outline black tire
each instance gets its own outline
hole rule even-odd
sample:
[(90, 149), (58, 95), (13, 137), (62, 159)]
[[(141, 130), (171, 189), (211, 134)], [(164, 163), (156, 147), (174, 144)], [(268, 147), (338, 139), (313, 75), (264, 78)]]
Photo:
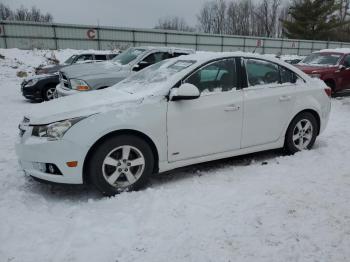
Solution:
[[(313, 146), (317, 137), (319, 130), (319, 126), (317, 121), (313, 114), (312, 114), (308, 112), (302, 112), (295, 117), (290, 124), (287, 130), (284, 148), (288, 154), (293, 154), (302, 150), (296, 146), (296, 144), (293, 140), (293, 136), (299, 134), (297, 126), (299, 122), (304, 122), (308, 121), (311, 124), (312, 128), (312, 133), (310, 141), (304, 149), (310, 150)], [(300, 141), (300, 137), (298, 141)], [(304, 137), (303, 140), (304, 142)]]
[[(148, 178), (152, 175), (154, 168), (154, 156), (149, 144), (137, 136), (127, 135), (118, 135), (120, 136), (113, 137), (106, 140), (95, 149), (89, 161), (87, 170), (89, 178), (92, 183), (103, 195), (112, 196), (125, 191), (131, 191), (141, 189), (147, 182)], [(115, 150), (113, 154), (119, 154), (119, 151), (124, 149), (117, 149), (124, 146), (129, 146), (135, 149), (135, 147), (144, 158), (143, 171), (137, 180), (133, 183), (129, 185), (123, 186), (115, 184), (113, 187), (105, 177), (107, 171), (113, 174), (119, 167), (104, 165), (104, 160), (109, 154)], [(124, 178), (126, 184), (130, 182), (125, 174), (121, 173), (118, 179), (123, 180)], [(114, 158), (122, 162), (121, 158), (116, 157)], [(106, 168), (113, 169), (110, 171), (106, 170)], [(129, 167), (130, 171), (134, 167)], [(130, 151), (131, 158), (132, 151)]]
[(52, 93), (52, 97), (50, 96), (49, 96), (48, 92), (51, 91), (57, 92), (56, 91), (56, 86), (52, 85), (49, 85), (45, 86), (45, 87), (42, 92), (42, 96), (44, 101), (49, 101), (55, 98), (55, 93)]

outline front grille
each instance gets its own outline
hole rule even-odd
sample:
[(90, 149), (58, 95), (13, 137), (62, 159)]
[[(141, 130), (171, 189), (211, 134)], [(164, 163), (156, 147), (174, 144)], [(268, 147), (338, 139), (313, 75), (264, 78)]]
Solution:
[(71, 87), (70, 82), (68, 78), (63, 72), (59, 72), (60, 80), (60, 81), (63, 85), (63, 87), (70, 89), (71, 89)]

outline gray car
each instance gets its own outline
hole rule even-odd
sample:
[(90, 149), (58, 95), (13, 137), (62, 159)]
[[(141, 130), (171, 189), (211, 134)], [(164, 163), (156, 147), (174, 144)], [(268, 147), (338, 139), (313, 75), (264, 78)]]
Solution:
[(63, 68), (60, 72), (60, 83), (56, 88), (58, 97), (70, 95), (78, 93), (82, 91), (88, 91), (102, 89), (113, 85), (127, 77), (134, 72), (139, 71), (153, 64), (163, 60), (189, 54), (194, 53), (194, 50), (181, 48), (167, 47), (131, 47), (111, 60), (95, 64), (84, 64), (74, 65)]
[(91, 62), (104, 61), (112, 59), (120, 53), (118, 52), (116, 53), (109, 53), (111, 54), (105, 53), (99, 53), (93, 54), (95, 53), (89, 53), (77, 54), (70, 56), (67, 60), (60, 64), (49, 65), (45, 66), (41, 66), (35, 69), (35, 73), (38, 75), (45, 74), (53, 74), (57, 72), (61, 69), (76, 63), (87, 63)]

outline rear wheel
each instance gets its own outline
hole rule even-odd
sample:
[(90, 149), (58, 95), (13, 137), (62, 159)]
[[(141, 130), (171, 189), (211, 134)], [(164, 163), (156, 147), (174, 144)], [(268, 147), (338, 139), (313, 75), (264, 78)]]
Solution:
[(154, 158), (153, 153), (149, 145), (143, 140), (136, 136), (122, 135), (105, 140), (101, 145), (99, 145), (91, 156), (88, 170), (90, 179), (97, 189), (104, 195), (111, 196), (124, 191), (138, 190), (147, 183), (147, 178), (152, 174), (154, 165)]
[(291, 123), (288, 128), (285, 140), (285, 149), (290, 153), (295, 153), (304, 150), (308, 150), (312, 148), (315, 142), (317, 135), (319, 127), (317, 122), (315, 118), (311, 113), (307, 112), (303, 112), (296, 116)]

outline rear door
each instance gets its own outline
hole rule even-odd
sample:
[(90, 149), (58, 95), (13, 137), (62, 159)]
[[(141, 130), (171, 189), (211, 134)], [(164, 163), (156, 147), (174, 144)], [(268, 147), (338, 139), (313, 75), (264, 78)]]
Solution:
[(339, 86), (337, 86), (338, 91), (339, 90), (346, 89), (350, 89), (350, 55), (346, 55), (343, 60), (342, 63), (342, 64), (345, 68), (338, 71), (337, 75), (336, 76), (338, 79)]
[(286, 124), (289, 120), (291, 116), (291, 112), (296, 99), (295, 90), (296, 86), (295, 83), (296, 77), (293, 72), (272, 62), (260, 59), (246, 58), (244, 62), (247, 78), (247, 87), (243, 89), (244, 109), (244, 115), (242, 135), (242, 148), (266, 144), (274, 142), (279, 139)]

